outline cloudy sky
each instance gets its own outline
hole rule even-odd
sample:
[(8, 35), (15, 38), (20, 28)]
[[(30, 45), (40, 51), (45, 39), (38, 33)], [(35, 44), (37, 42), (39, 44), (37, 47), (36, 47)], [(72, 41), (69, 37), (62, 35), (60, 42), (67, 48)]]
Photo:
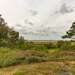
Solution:
[(12, 27), (13, 27), (28, 39), (51, 39), (55, 37), (55, 39), (64, 34), (66, 30), (68, 30), (71, 25), (71, 24), (75, 19), (75, 0), (0, 0), (0, 12), (6, 20), (7, 21), (9, 26)]

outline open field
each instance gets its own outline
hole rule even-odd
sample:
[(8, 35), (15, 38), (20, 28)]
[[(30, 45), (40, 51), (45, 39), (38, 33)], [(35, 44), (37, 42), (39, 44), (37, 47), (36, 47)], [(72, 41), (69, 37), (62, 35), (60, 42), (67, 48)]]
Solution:
[[(69, 75), (75, 75), (75, 53), (74, 49), (73, 51), (69, 50), (71, 51), (65, 51), (57, 49), (52, 49), (47, 51), (31, 50), (22, 50), (16, 49), (4, 48), (0, 48), (0, 75), (65, 75), (63, 74), (59, 74), (63, 72), (63, 73), (66, 72), (71, 74)], [(70, 74), (65, 74), (68, 75)]]

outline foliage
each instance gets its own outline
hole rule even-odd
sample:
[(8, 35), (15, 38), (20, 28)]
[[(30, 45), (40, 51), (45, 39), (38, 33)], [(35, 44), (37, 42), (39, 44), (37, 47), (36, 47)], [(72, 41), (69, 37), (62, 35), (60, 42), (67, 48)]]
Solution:
[(26, 58), (26, 62), (30, 64), (33, 63), (45, 62), (48, 61), (47, 57), (43, 56), (44, 57), (36, 56), (31, 56)]
[(8, 48), (0, 48), (0, 67), (5, 67), (18, 64), (22, 62), (25, 58), (21, 56), (19, 56), (17, 52), (18, 52), (16, 49), (12, 50)]
[(10, 47), (14, 45), (19, 38), (19, 33), (15, 31), (11, 28), (8, 27), (6, 22), (5, 21), (0, 14), (0, 47), (4, 46), (2, 47), (7, 46), (9, 46)]
[(57, 45), (59, 46), (57, 47), (61, 49), (59, 50), (66, 50), (64, 51), (69, 50), (71, 50), (69, 51), (74, 50), (75, 50), (75, 41), (58, 41)]
[(73, 22), (71, 27), (70, 28), (66, 33), (67, 34), (61, 37), (63, 38), (72, 38), (75, 34), (75, 22)]
[[(37, 43), (33, 42), (28, 42), (24, 41), (24, 43), (20, 43), (22, 44), (22, 47), (21, 49), (26, 50), (39, 50), (48, 51), (49, 49), (53, 49), (57, 48), (57, 44), (51, 42), (47, 43), (39, 43), (35, 42)], [(20, 46), (21, 46), (21, 45), (20, 45)]]

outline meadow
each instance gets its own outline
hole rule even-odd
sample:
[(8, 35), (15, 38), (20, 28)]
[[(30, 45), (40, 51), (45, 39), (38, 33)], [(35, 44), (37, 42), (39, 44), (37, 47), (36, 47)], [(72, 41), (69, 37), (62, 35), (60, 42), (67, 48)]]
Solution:
[(75, 43), (74, 41), (59, 41), (55, 42), (47, 42), (49, 43), (42, 42), (44, 43), (40, 42), (25, 42), (23, 46), (19, 47), (17, 46), (13, 48), (9, 47), (11, 48), (5, 47), (0, 47), (0, 75), (64, 75), (60, 73), (70, 73), (66, 75), (75, 75), (75, 48), (74, 50), (75, 46), (74, 47)]

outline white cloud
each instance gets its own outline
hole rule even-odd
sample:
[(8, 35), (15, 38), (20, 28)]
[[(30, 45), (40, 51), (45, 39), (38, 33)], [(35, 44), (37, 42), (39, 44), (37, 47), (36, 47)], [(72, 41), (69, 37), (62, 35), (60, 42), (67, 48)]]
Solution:
[[(22, 29), (23, 33), (25, 30), (25, 32), (38, 33), (38, 32), (43, 33), (50, 33), (52, 30), (52, 32), (56, 32), (60, 34), (60, 33), (64, 33), (71, 25), (72, 21), (74, 21), (75, 17), (75, 0), (0, 0), (0, 13), (3, 14), (4, 18), (6, 19), (9, 24), (9, 26), (14, 26), (15, 28), (16, 29), (21, 31)], [(62, 14), (62, 10), (60, 13), (61, 7), (64, 4), (64, 2), (67, 7), (65, 11), (63, 9), (64, 14)], [(15, 24), (20, 24), (23, 26), (18, 27), (17, 28)], [(73, 10), (71, 13), (70, 10), (71, 9)], [(67, 11), (68, 11), (70, 12), (66, 12)]]

